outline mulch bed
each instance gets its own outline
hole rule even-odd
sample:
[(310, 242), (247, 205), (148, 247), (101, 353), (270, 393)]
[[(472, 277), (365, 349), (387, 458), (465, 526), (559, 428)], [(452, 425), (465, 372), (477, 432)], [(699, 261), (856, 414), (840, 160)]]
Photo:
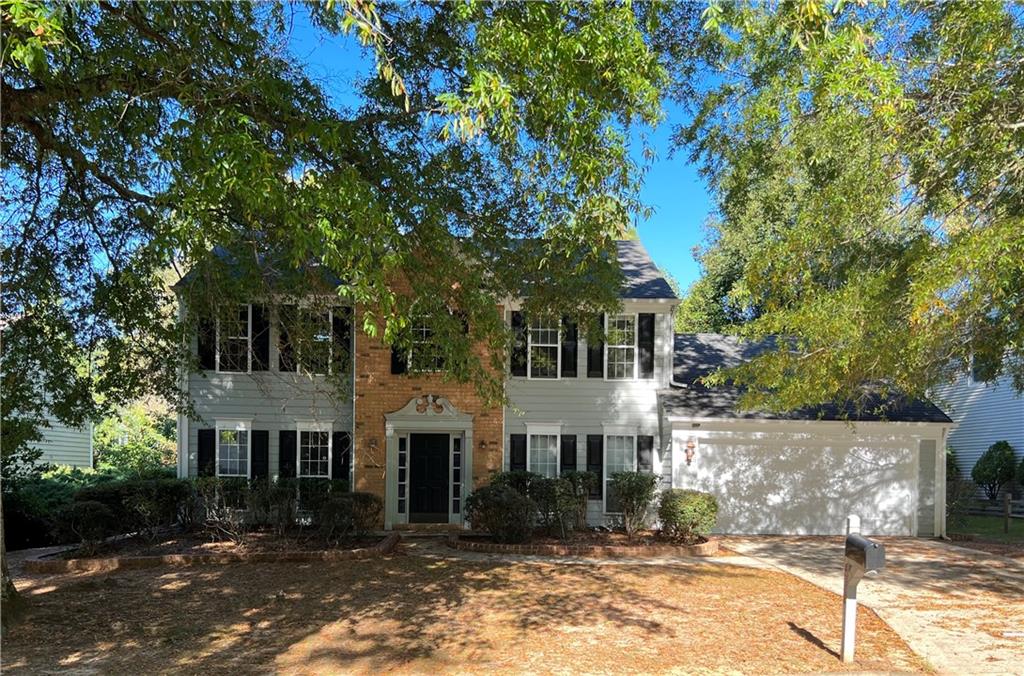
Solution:
[(540, 533), (524, 544), (502, 544), (494, 542), (489, 535), (452, 535), (448, 541), (449, 546), (458, 550), (487, 553), (558, 556), (607, 557), (709, 556), (719, 555), (718, 538), (704, 539), (695, 544), (686, 544), (676, 540), (663, 537), (657, 532), (646, 531), (635, 534), (631, 541), (623, 532), (596, 529), (571, 533), (565, 540)]
[(284, 563), (22, 576), (15, 580), (29, 607), (24, 619), (3, 634), (4, 674), (74, 673), (368, 673), (772, 673), (860, 671), (920, 671), (928, 668), (884, 622), (864, 607), (859, 608), (857, 662), (846, 666), (836, 657), (840, 644), (840, 603), (836, 596), (779, 571), (696, 562), (685, 566), (624, 564), (608, 566), (390, 555), (380, 560), (321, 563)]

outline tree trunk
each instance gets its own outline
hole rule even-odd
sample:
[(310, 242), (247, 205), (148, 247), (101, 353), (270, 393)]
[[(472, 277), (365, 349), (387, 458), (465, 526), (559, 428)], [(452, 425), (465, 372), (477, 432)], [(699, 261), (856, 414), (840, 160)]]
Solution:
[(2, 575), (2, 589), (0, 589), (0, 624), (4, 630), (9, 627), (20, 615), (23, 609), (23, 600), (17, 591), (8, 569), (6, 547), (4, 539), (2, 498), (0, 500), (0, 575)]

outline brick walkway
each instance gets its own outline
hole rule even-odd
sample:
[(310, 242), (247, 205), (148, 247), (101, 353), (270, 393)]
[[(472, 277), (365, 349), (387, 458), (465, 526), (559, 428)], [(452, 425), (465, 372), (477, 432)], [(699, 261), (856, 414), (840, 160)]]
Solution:
[[(958, 674), (1024, 674), (1024, 562), (935, 541), (909, 538), (878, 538), (886, 545), (887, 567), (876, 577), (863, 580), (858, 591), (859, 601), (872, 609), (939, 672)], [(837, 594), (842, 593), (842, 538), (782, 537), (731, 537), (725, 538), (722, 545), (745, 556), (755, 558)], [(837, 601), (836, 622), (840, 622), (840, 607)]]

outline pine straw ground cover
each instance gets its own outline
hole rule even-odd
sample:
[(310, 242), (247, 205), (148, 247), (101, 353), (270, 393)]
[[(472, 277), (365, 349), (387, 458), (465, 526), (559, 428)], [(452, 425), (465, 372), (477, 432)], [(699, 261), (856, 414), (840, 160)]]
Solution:
[[(262, 564), (22, 577), (17, 580), (32, 608), (26, 618), (3, 637), (2, 666), (5, 673), (36, 673), (70, 669), (78, 673), (247, 672), (317, 673), (398, 671), (403, 672), (691, 672), (766, 673), (839, 670), (840, 604), (838, 597), (780, 572), (717, 564), (662, 565), (579, 565), (428, 558), (397, 555), (381, 560), (322, 564)], [(860, 609), (857, 670), (922, 670), (926, 666), (873, 612)]]

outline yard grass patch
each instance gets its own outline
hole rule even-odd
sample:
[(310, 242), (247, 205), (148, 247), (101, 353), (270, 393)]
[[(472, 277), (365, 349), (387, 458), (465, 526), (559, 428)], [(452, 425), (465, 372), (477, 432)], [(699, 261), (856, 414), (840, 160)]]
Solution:
[(1008, 544), (1019, 543), (1024, 544), (1024, 519), (1016, 518), (1010, 518), (1010, 524), (1009, 533), (1004, 533), (1004, 518), (1000, 516), (976, 516), (966, 516), (966, 522), (965, 527), (951, 528), (951, 531), (960, 534), (970, 534), (986, 540)]
[[(33, 673), (69, 668), (110, 672), (154, 673), (214, 671), (308, 673), (552, 671), (595, 672), (722, 671), (752, 673), (844, 670), (836, 655), (840, 642), (840, 601), (836, 596), (780, 572), (716, 564), (675, 566), (577, 565), (427, 558), (397, 555), (383, 560), (334, 563), (241, 564), (211, 569), (159, 569), (108, 574), (74, 574), (22, 577), (18, 580), (31, 608), (26, 620), (3, 636), (4, 672)], [(863, 606), (860, 611), (856, 670), (915, 671), (927, 667), (889, 627)]]

